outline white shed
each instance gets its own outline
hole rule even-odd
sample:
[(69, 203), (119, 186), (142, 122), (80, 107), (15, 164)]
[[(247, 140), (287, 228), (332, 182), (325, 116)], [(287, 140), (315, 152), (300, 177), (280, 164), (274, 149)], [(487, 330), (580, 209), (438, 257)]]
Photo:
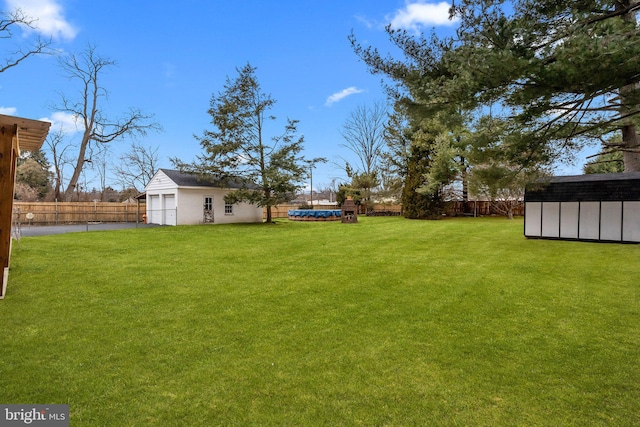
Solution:
[(209, 223), (238, 223), (263, 222), (263, 209), (256, 205), (247, 203), (229, 204), (225, 203), (224, 197), (228, 192), (241, 187), (238, 183), (230, 182), (222, 186), (200, 178), (196, 175), (183, 173), (175, 170), (165, 169), (159, 169), (147, 185), (145, 189), (147, 198), (146, 209), (147, 222), (162, 225), (191, 225)]

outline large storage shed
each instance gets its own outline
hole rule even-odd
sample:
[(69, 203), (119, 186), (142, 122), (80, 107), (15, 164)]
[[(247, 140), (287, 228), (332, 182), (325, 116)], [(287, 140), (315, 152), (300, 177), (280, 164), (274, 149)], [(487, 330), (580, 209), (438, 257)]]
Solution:
[(640, 173), (621, 173), (617, 174), (601, 174), (554, 177), (545, 182), (536, 183), (525, 190), (525, 218), (524, 235), (529, 238), (539, 238), (615, 242), (625, 242), (640, 243)]
[(147, 185), (145, 189), (146, 193), (146, 222), (163, 225), (191, 225), (207, 223), (233, 223), (262, 222), (262, 208), (256, 205), (247, 203), (229, 204), (225, 203), (224, 196), (230, 191), (240, 188), (239, 184), (231, 182), (223, 184), (202, 180), (198, 176), (168, 169), (159, 169)]

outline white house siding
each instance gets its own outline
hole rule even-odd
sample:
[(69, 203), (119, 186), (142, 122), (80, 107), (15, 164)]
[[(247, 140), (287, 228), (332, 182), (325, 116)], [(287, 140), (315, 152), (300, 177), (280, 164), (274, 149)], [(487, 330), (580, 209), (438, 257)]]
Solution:
[(201, 224), (204, 220), (204, 198), (208, 196), (213, 198), (214, 224), (257, 222), (262, 222), (262, 209), (254, 205), (245, 203), (241, 203), (233, 205), (233, 214), (227, 216), (224, 212), (225, 203), (223, 198), (229, 190), (219, 188), (207, 187), (200, 187), (198, 188), (182, 188), (179, 190), (180, 200), (178, 220), (178, 225)]

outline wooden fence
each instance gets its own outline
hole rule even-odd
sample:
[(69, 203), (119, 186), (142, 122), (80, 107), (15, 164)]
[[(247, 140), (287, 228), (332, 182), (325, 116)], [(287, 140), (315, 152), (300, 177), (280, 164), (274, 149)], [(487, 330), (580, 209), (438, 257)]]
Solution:
[[(496, 208), (495, 203), (488, 201), (476, 201), (460, 202), (447, 202), (445, 209), (445, 215), (450, 216), (481, 216), (500, 215)], [(369, 212), (366, 212), (364, 206), (358, 206), (360, 215), (368, 214), (374, 216), (380, 216), (384, 215), (389, 216), (402, 215), (402, 206), (398, 204), (375, 204), (369, 207)], [(300, 205), (279, 205), (272, 208), (272, 218), (286, 218), (289, 209), (300, 209)], [(513, 216), (524, 216), (524, 204), (522, 203), (513, 208)], [(341, 209), (334, 205), (316, 205), (313, 209)], [(266, 218), (266, 209), (263, 213), (263, 218)]]
[[(453, 202), (448, 202), (444, 213), (448, 216), (479, 216), (502, 215), (497, 208), (497, 204), (501, 202), (481, 201), (470, 201), (466, 202), (458, 201)], [(524, 216), (524, 203), (511, 202), (514, 204), (513, 211), (514, 216)]]
[(145, 204), (108, 202), (14, 202), (14, 221), (18, 221), (23, 224), (52, 225), (57, 224), (66, 224), (96, 222), (143, 222), (142, 216), (145, 212)]
[[(143, 217), (146, 209), (145, 204), (104, 202), (14, 202), (14, 221), (24, 224), (45, 225), (97, 222), (143, 222)], [(449, 216), (481, 216), (496, 215), (495, 207), (488, 201), (466, 202), (449, 202), (445, 213)], [(399, 204), (376, 204), (370, 207), (369, 215), (402, 215), (402, 209)], [(272, 218), (286, 218), (289, 209), (299, 209), (300, 205), (281, 205), (272, 207)], [(519, 216), (524, 215), (524, 206), (520, 205), (514, 209), (514, 215)], [(314, 209), (340, 209), (334, 205), (315, 205)], [(366, 214), (363, 206), (359, 206), (359, 214)], [(263, 209), (263, 219), (266, 219), (266, 209)]]

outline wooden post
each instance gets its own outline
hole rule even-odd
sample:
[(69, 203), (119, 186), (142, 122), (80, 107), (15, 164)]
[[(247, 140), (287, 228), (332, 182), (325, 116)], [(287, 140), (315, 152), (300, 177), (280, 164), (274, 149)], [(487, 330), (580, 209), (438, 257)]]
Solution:
[(40, 149), (48, 133), (51, 123), (32, 120), (0, 114), (0, 299), (3, 299), (6, 294), (11, 248), (11, 230), (13, 211), (14, 186), (17, 166), (17, 160), (21, 149), (28, 151), (35, 151)]
[(18, 153), (17, 136), (17, 125), (5, 125), (0, 128), (0, 274), (0, 299), (4, 298), (6, 292), (11, 246), (11, 231), (13, 200), (16, 165)]

